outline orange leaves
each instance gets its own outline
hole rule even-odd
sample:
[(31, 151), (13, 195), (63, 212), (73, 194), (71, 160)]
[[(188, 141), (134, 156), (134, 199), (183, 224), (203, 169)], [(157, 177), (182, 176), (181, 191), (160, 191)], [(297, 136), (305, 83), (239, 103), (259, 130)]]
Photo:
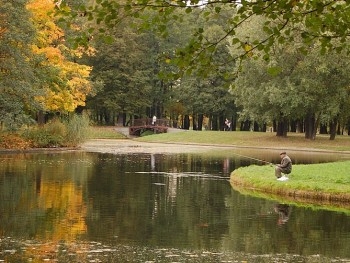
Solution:
[(14, 134), (8, 134), (0, 136), (0, 148), (9, 149), (26, 149), (31, 147), (31, 142), (25, 140), (18, 135)]

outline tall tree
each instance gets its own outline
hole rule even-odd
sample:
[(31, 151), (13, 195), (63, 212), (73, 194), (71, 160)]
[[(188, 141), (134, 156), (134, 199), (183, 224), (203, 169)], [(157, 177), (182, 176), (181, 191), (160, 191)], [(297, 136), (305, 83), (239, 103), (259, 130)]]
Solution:
[(14, 129), (19, 128), (22, 124), (32, 122), (31, 113), (40, 107), (35, 101), (34, 97), (40, 94), (40, 90), (34, 85), (37, 81), (35, 69), (35, 64), (38, 58), (31, 52), (31, 45), (34, 40), (35, 31), (30, 21), (30, 15), (26, 8), (26, 1), (22, 0), (1, 0), (0, 3), (0, 121), (3, 128)]
[(89, 60), (93, 68), (92, 76), (95, 81), (101, 82), (103, 87), (97, 92), (95, 96), (89, 98), (88, 106), (96, 111), (99, 122), (111, 125), (115, 124), (120, 113), (124, 115), (122, 124), (126, 125), (126, 115), (130, 115), (132, 119), (134, 115), (141, 116), (146, 113), (146, 107), (151, 105), (151, 91), (153, 70), (152, 63), (154, 63), (155, 58), (152, 51), (152, 43), (147, 39), (145, 35), (139, 35), (130, 27), (126, 24), (114, 29), (114, 42), (107, 44), (102, 41), (97, 41), (96, 47), (97, 51), (96, 55)]
[(45, 94), (36, 98), (43, 105), (43, 109), (50, 112), (59, 112), (63, 113), (72, 112), (79, 106), (85, 106), (86, 97), (91, 91), (91, 86), (89, 76), (91, 67), (77, 63), (73, 60), (82, 55), (77, 51), (71, 50), (65, 43), (65, 32), (58, 26), (53, 13), (55, 6), (54, 1), (40, 0), (31, 0), (27, 7), (32, 12), (33, 22), (37, 29), (37, 33), (35, 45), (33, 45), (33, 51), (37, 54), (44, 58), (37, 66), (37, 69), (40, 70), (40, 80), (37, 84), (39, 88), (45, 91)]
[(293, 44), (281, 46), (275, 45), (275, 52), (268, 64), (264, 59), (252, 60), (248, 60), (242, 63), (242, 71), (235, 83), (234, 93), (237, 97), (237, 100), (243, 108), (243, 113), (254, 119), (262, 119), (266, 121), (270, 121), (274, 120), (278, 123), (277, 136), (287, 136), (289, 122), (301, 119), (305, 121), (305, 138), (314, 140), (320, 123), (330, 124), (333, 129), (331, 139), (334, 139), (336, 125), (339, 120), (339, 116), (346, 114), (344, 104), (348, 103), (349, 97), (350, 78), (347, 73), (350, 65), (348, 62), (349, 58), (345, 53), (339, 54), (335, 52), (329, 52), (327, 55), (319, 56), (319, 47), (313, 46), (307, 55), (300, 54)]

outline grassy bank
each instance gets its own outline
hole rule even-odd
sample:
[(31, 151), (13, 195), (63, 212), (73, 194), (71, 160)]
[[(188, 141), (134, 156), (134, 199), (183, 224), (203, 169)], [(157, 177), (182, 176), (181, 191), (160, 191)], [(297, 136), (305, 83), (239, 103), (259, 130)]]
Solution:
[(274, 133), (250, 132), (244, 132), (236, 131), (232, 132), (216, 131), (186, 131), (182, 132), (158, 134), (137, 138), (136, 140), (148, 142), (162, 142), (185, 143), (210, 144), (239, 146), (262, 147), (285, 149), (309, 149), (320, 150), (343, 151), (350, 151), (350, 136), (337, 136), (335, 140), (331, 141), (328, 135), (318, 135), (316, 140), (309, 140), (304, 138), (304, 134), (294, 133), (288, 133), (288, 137), (284, 138), (277, 137)]
[(302, 165), (294, 165), (293, 170), (287, 181), (279, 181), (274, 177), (273, 170), (270, 166), (258, 166), (254, 165), (247, 167), (242, 167), (237, 169), (232, 172), (230, 181), (233, 187), (240, 191), (244, 189), (257, 193), (268, 195), (268, 194), (289, 197), (294, 200), (314, 201), (320, 203), (340, 203), (349, 204), (350, 200), (350, 177), (349, 175), (350, 161), (342, 162)]

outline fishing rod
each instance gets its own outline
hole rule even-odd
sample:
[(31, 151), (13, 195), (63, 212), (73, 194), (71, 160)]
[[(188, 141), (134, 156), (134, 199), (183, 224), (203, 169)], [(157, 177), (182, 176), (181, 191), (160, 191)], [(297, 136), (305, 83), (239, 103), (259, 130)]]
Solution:
[(232, 153), (235, 155), (245, 158), (261, 162), (269, 164), (271, 166), (276, 165), (273, 163), (269, 162), (262, 159), (260, 159), (244, 155), (236, 153)]

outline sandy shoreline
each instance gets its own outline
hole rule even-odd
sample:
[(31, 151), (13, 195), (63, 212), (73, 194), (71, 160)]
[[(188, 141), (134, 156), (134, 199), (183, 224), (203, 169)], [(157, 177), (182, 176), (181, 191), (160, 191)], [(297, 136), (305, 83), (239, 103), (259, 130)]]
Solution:
[(199, 145), (193, 145), (158, 143), (154, 143), (140, 142), (129, 139), (120, 139), (116, 140), (112, 139), (94, 139), (86, 142), (81, 145), (80, 149), (86, 151), (90, 152), (111, 153), (117, 154), (130, 153), (190, 153), (207, 152), (213, 149), (223, 149), (219, 146)]

